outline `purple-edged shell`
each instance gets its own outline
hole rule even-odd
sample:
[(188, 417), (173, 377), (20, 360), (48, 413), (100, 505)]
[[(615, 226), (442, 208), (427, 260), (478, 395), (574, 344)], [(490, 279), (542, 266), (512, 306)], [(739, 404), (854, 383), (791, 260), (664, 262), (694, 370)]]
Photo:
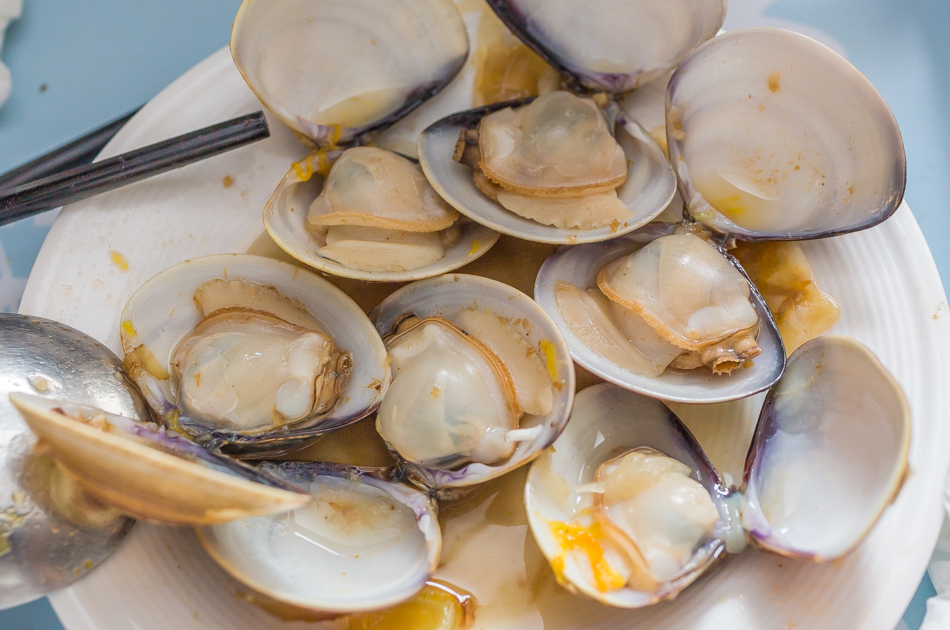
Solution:
[(669, 71), (692, 49), (715, 35), (725, 19), (726, 0), (668, 0), (660, 3), (647, 0), (598, 0), (580, 3), (567, 0), (488, 0), (489, 5), (514, 33), (548, 62), (573, 78), (578, 85), (588, 90), (615, 93), (627, 92)]
[(55, 460), (89, 493), (101, 501), (137, 518), (166, 524), (201, 525), (291, 510), (306, 504), (310, 500), (291, 486), (230, 458), (201, 448), (185, 438), (152, 424), (144, 424), (85, 405), (15, 393), (10, 398), (34, 433), (49, 446)]
[(776, 28), (749, 28), (724, 33), (700, 47), (682, 62), (670, 80), (667, 93), (667, 135), (671, 161), (678, 174), (680, 190), (690, 215), (710, 228), (745, 240), (789, 240), (827, 237), (871, 227), (891, 216), (901, 202), (906, 181), (906, 161), (901, 135), (893, 115), (881, 95), (861, 73), (837, 53), (804, 35)]
[[(727, 488), (689, 431), (662, 403), (606, 383), (578, 393), (571, 421), (554, 445), (532, 465), (524, 492), (530, 527), (544, 555), (572, 588), (609, 605), (636, 609), (675, 596), (718, 558), (744, 549), (744, 536), (759, 548), (788, 556), (822, 562), (839, 558), (859, 544), (896, 496), (906, 475), (910, 432), (910, 412), (900, 387), (866, 347), (843, 336), (826, 336), (805, 343), (790, 357), (785, 374), (766, 398), (749, 452), (742, 488)], [(635, 588), (632, 580), (603, 586), (613, 567), (622, 565), (624, 556), (613, 551), (612, 523), (604, 523), (593, 496), (606, 490), (594, 474), (603, 463), (645, 446), (685, 464), (716, 506), (720, 517), (704, 538), (697, 539), (692, 556), (671, 579), (657, 580), (651, 589)], [(671, 536), (685, 528), (675, 510), (645, 516), (666, 524)], [(630, 544), (644, 554), (655, 541), (634, 539)], [(641, 486), (627, 486), (633, 496), (645, 492)]]
[(232, 26), (230, 49), (236, 66), (252, 90), (270, 111), (310, 144), (326, 147), (349, 143), (386, 128), (445, 87), (464, 64), (469, 48), (467, 30), (459, 12), (452, 0), (284, 0), (244, 0)]

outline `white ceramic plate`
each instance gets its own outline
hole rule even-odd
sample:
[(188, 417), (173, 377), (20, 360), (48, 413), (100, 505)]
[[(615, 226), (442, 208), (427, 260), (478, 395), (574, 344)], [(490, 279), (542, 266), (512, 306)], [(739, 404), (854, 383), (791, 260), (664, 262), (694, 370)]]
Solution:
[[(766, 628), (894, 628), (921, 579), (942, 521), (942, 489), (950, 456), (949, 391), (944, 358), (950, 346), (950, 313), (935, 265), (913, 216), (905, 206), (881, 226), (855, 235), (805, 244), (822, 286), (840, 301), (843, 315), (833, 332), (852, 335), (872, 348), (904, 387), (915, 417), (910, 459), (913, 472), (898, 499), (859, 548), (840, 563), (816, 565), (755, 552), (742, 554), (685, 591), (677, 600), (639, 611), (617, 611), (560, 590), (528, 533), (520, 493), (523, 471), (498, 479), (485, 494), (460, 509), (447, 510), (442, 565), (436, 575), (474, 592), (480, 604), (473, 629), (547, 629), (667, 628), (755, 630)], [(155, 273), (182, 260), (204, 254), (245, 251), (262, 233), (261, 208), (290, 163), (307, 153), (276, 121), (271, 139), (66, 208), (55, 223), (37, 259), (20, 311), (63, 321), (119, 350), (119, 313), (132, 292)], [(68, 630), (288, 628), (345, 628), (345, 622), (286, 623), (244, 601), (245, 590), (205, 556), (191, 530), (138, 525), (125, 545), (98, 570), (50, 599)], [(149, 103), (106, 147), (110, 155), (260, 108), (223, 49), (182, 77)], [(676, 407), (719, 469), (738, 478), (761, 395), (751, 399), (702, 409)]]

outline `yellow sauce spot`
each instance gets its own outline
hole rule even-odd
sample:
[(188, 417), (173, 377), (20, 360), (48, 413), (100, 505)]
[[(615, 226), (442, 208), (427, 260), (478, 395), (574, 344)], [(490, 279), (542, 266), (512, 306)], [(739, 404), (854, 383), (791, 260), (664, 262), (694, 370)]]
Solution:
[(230, 188), (234, 183), (234, 179), (230, 176), (225, 176), (222, 180), (222, 184), (224, 188)]
[(571, 234), (567, 236), (568, 243), (571, 245), (576, 245), (578, 241), (577, 236), (573, 234)]
[(557, 364), (557, 358), (554, 345), (548, 339), (542, 339), (539, 344), (539, 348), (541, 353), (544, 357), (547, 371), (552, 381), (557, 382), (559, 374)]
[(621, 224), (617, 219), (613, 219), (610, 224), (610, 226), (611, 232), (616, 233), (619, 229), (621, 225)]
[(129, 266), (128, 262), (118, 251), (114, 250), (110, 250), (110, 256), (112, 263), (116, 265), (123, 272), (128, 270)]
[(331, 132), (328, 141), (330, 150), (336, 147), (340, 137), (342, 133), (342, 127), (338, 124), (330, 124)]
[(437, 399), (441, 392), (441, 387), (440, 389), (437, 385), (432, 388), (430, 394), (433, 399)]
[(293, 168), (299, 180), (304, 182), (308, 181), (312, 176), (314, 171), (313, 164), (311, 159), (313, 154), (311, 154), (299, 162), (294, 162), (290, 168)]
[(741, 220), (742, 216), (748, 212), (748, 209), (742, 204), (740, 195), (733, 195), (717, 199), (706, 199), (710, 204), (732, 220), (737, 221)]
[(774, 93), (780, 91), (781, 87), (780, 80), (780, 73), (777, 72), (770, 75), (768, 79), (768, 87), (770, 91)]
[(472, 246), (468, 254), (469, 256), (473, 255), (478, 251), (480, 244), (479, 239), (478, 241), (477, 239), (473, 241)]
[(133, 324), (130, 320), (124, 320), (121, 324), (121, 329), (124, 334), (128, 337), (132, 338), (137, 336), (137, 331)]
[(559, 582), (564, 582), (564, 559), (566, 554), (577, 550), (589, 559), (596, 589), (601, 592), (613, 591), (623, 587), (627, 582), (618, 572), (611, 567), (604, 556), (604, 550), (600, 542), (607, 537), (599, 523), (595, 523), (588, 527), (572, 523), (556, 522), (550, 522), (549, 526), (554, 537), (562, 552), (550, 562)]
[(147, 373), (160, 380), (168, 380), (171, 376), (146, 345), (141, 344), (126, 355), (123, 361), (123, 366), (127, 374), (135, 378), (143, 372)]

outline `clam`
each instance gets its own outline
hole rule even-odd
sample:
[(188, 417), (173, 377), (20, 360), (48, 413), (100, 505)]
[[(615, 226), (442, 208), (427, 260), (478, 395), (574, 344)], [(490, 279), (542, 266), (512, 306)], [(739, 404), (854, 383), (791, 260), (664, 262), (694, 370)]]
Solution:
[(310, 501), (290, 485), (259, 473), (256, 469), (202, 448), (181, 436), (154, 424), (138, 422), (85, 405), (49, 399), (22, 393), (12, 393), (9, 399), (56, 461), (90, 496), (135, 518), (168, 524), (201, 525), (296, 509)]
[(441, 536), (435, 504), (425, 493), (385, 479), (381, 471), (345, 466), (304, 462), (263, 463), (262, 470), (308, 493), (314, 500), (297, 510), (274, 516), (261, 516), (196, 529), (204, 549), (232, 576), (267, 597), (303, 609), (329, 615), (367, 611), (395, 605), (420, 591), (439, 563)]
[[(453, 114), (428, 127), (419, 138), (419, 162), (436, 191), (459, 212), (502, 233), (538, 242), (570, 244), (605, 240), (633, 230), (652, 220), (669, 204), (675, 192), (675, 176), (662, 151), (639, 125), (614, 104), (608, 104), (609, 113), (603, 114), (594, 101), (559, 90), (526, 102), (497, 104)], [(614, 123), (608, 126), (605, 115)]]
[(265, 0), (245, 0), (239, 9), (232, 27), (230, 46), (235, 66), (264, 105), (308, 144), (329, 147), (364, 139), (393, 123), (443, 88), (464, 64), (469, 48), (466, 26), (452, 0), (293, 0), (276, 3)]
[[(325, 159), (313, 155), (289, 169), (264, 208), (264, 225), (273, 239), (283, 250), (307, 265), (334, 275), (370, 281), (405, 281), (428, 277), (453, 270), (478, 258), (489, 250), (500, 235), (485, 227), (467, 220), (458, 220), (458, 213), (443, 201), (428, 183), (417, 165), (393, 152), (371, 147), (355, 147), (345, 151), (327, 168)], [(324, 159), (324, 169), (313, 162)], [(325, 178), (319, 173), (329, 171)]]
[(829, 335), (808, 342), (790, 357), (785, 375), (766, 398), (749, 452), (742, 487), (728, 489), (688, 430), (662, 403), (606, 383), (579, 392), (571, 422), (550, 450), (533, 463), (524, 492), (531, 531), (563, 585), (612, 606), (636, 608), (674, 597), (719, 559), (744, 549), (746, 536), (756, 547), (791, 557), (827, 561), (839, 558), (857, 546), (899, 491), (906, 474), (911, 415), (901, 389), (868, 349), (850, 338)]
[(370, 315), (385, 339), (393, 364), (393, 382), (377, 413), (377, 430), (398, 459), (402, 470), (416, 483), (440, 491), (443, 497), (452, 490), (488, 481), (528, 462), (553, 441), (567, 422), (573, 397), (574, 370), (563, 339), (554, 324), (531, 299), (511, 287), (489, 279), (455, 274), (412, 283), (389, 296)]
[(313, 440), (318, 435), (353, 423), (375, 410), (390, 381), (386, 351), (368, 319), (349, 297), (312, 273), (272, 259), (248, 255), (214, 255), (178, 264), (152, 278), (133, 295), (122, 313), (121, 336), (127, 373), (139, 385), (156, 414), (169, 426), (181, 429), (203, 444), (255, 456), (285, 451)]
[(669, 82), (667, 97), (667, 132), (671, 161), (676, 169), (681, 192), (691, 217), (712, 229), (745, 240), (787, 240), (826, 237), (871, 227), (891, 216), (901, 202), (906, 180), (906, 161), (900, 132), (890, 109), (871, 83), (841, 56), (808, 37), (782, 29), (752, 28), (728, 32), (702, 45), (681, 63)]
[(695, 47), (714, 36), (724, 22), (726, 11), (726, 0), (678, 0), (665, 2), (605, 0), (581, 3), (564, 0), (488, 0), (488, 4), (513, 32), (544, 59), (567, 75), (582, 89), (612, 93), (628, 92), (664, 74), (675, 66)]
[(606, 243), (587, 244), (560, 250), (546, 260), (536, 279), (535, 298), (562, 331), (576, 362), (609, 382), (654, 397), (682, 402), (718, 402), (742, 398), (767, 389), (780, 378), (786, 360), (783, 344), (767, 306), (738, 264), (692, 230), (657, 224)]

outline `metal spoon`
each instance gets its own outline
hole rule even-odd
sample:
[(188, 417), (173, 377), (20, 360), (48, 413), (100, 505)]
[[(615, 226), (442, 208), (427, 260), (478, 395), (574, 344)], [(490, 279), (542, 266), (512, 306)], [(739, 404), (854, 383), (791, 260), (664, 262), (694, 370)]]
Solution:
[(9, 393), (19, 391), (88, 404), (110, 412), (142, 420), (150, 418), (149, 407), (123, 374), (121, 361), (103, 345), (83, 333), (57, 322), (32, 316), (0, 313), (0, 486), (0, 609), (19, 605), (71, 584), (103, 561), (129, 533), (134, 521), (90, 499), (75, 483), (58, 470), (9, 401)]

